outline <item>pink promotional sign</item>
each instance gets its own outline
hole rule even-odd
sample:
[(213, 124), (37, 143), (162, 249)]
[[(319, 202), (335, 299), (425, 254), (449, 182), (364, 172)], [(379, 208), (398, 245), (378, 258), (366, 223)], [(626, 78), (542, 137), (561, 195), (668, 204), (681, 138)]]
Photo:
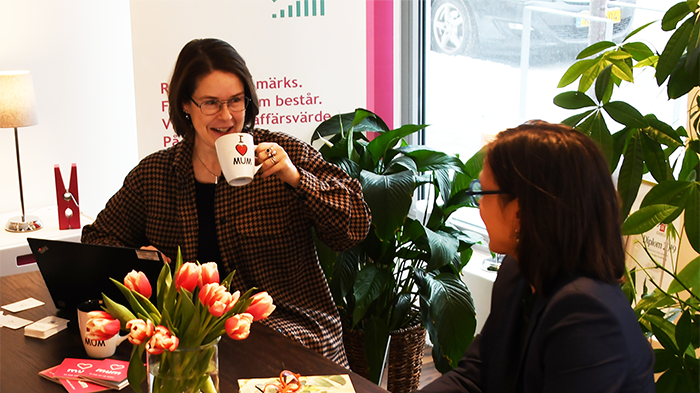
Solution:
[[(393, 122), (394, 101), (393, 26), (394, 0), (236, 0), (203, 2), (192, 0), (174, 2), (163, 8), (160, 3), (144, 0), (130, 0), (138, 147), (140, 157), (178, 143), (179, 139), (169, 121), (168, 84), (176, 58), (181, 48), (191, 39), (213, 37), (229, 42), (244, 58), (256, 84), (260, 110), (256, 120), (256, 127), (285, 132), (308, 142), (317, 125), (334, 115), (353, 111), (357, 108), (364, 107), (378, 114), (391, 126)], [(209, 8), (214, 4), (217, 8), (215, 13)]]

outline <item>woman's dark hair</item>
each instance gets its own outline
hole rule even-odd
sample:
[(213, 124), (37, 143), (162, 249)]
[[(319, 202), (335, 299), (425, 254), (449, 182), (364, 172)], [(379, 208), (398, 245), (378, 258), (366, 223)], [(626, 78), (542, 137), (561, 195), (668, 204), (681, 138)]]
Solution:
[(521, 272), (537, 290), (545, 296), (551, 294), (555, 280), (580, 274), (611, 283), (618, 283), (624, 272), (624, 256), (618, 195), (613, 185), (607, 163), (594, 141), (587, 136), (567, 126), (539, 121), (530, 121), (516, 128), (503, 131), (489, 144), (486, 160), (500, 189), (508, 194), (501, 197), (518, 199), (520, 224), (519, 240), (516, 249)]
[(244, 60), (236, 50), (228, 43), (218, 39), (208, 38), (206, 39), (195, 39), (185, 45), (178, 56), (168, 90), (169, 114), (171, 122), (177, 135), (183, 137), (193, 130), (191, 121), (185, 115), (183, 105), (190, 101), (192, 95), (201, 79), (214, 71), (221, 71), (236, 75), (241, 81), (245, 88), (245, 96), (251, 99), (246, 109), (244, 128), (252, 128), (255, 123), (255, 119), (259, 112), (259, 106), (254, 82)]

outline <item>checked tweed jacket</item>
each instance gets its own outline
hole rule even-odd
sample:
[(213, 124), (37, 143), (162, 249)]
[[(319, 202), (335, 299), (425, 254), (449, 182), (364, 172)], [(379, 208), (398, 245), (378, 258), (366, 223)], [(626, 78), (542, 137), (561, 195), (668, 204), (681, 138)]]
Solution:
[[(215, 188), (215, 209), (216, 233), (223, 265), (220, 269), (222, 278), (232, 270), (237, 270), (231, 287), (243, 291), (253, 287), (267, 291), (273, 298), (277, 308), (264, 323), (344, 366), (348, 365), (343, 344), (341, 323), (317, 257), (312, 237), (312, 226), (327, 245), (336, 250), (347, 249), (363, 239), (368, 232), (371, 220), (369, 208), (363, 199), (360, 184), (336, 166), (326, 162), (314, 148), (290, 135), (255, 128), (252, 132), (255, 143), (274, 142), (282, 146), (302, 176), (299, 189), (294, 189), (273, 176), (263, 179), (257, 174), (253, 182), (241, 187), (233, 187), (221, 180)], [(81, 242), (134, 247), (152, 245), (171, 258), (177, 256), (177, 247), (181, 247), (184, 261), (195, 261), (198, 254), (198, 219), (192, 158), (194, 140), (188, 136), (175, 146), (154, 153), (143, 159), (127, 176), (122, 187), (109, 201), (94, 223), (83, 228)]]

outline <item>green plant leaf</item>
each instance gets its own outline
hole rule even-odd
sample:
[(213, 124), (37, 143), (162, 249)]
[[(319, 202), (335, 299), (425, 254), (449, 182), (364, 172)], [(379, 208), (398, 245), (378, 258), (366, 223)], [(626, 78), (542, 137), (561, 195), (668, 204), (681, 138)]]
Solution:
[[(682, 378), (682, 368), (678, 362), (674, 362), (672, 366), (657, 379), (656, 384), (656, 392), (677, 392), (681, 391), (679, 387), (680, 382)], [(679, 358), (674, 356), (674, 360)], [(689, 390), (685, 390), (688, 392), (693, 392)]]
[(667, 217), (675, 212), (677, 208), (675, 206), (663, 204), (657, 204), (641, 208), (632, 214), (623, 222), (622, 227), (623, 235), (631, 235), (645, 233), (653, 228), (658, 224), (664, 221)]
[(357, 122), (354, 126), (354, 130), (358, 132), (384, 132), (390, 130), (381, 118), (375, 114), (365, 109), (358, 108), (355, 112), (346, 113), (332, 116), (331, 118), (319, 124), (312, 136), (311, 141), (312, 143), (322, 137), (326, 137), (338, 134), (346, 131), (353, 127), (353, 123), (357, 120)]
[(668, 370), (678, 363), (679, 358), (672, 352), (668, 350), (662, 349), (654, 349), (655, 356), (654, 373), (660, 373)]
[[(700, 140), (690, 140), (688, 141), (687, 142), (687, 148), (694, 151), (695, 153), (700, 154)], [(700, 95), (698, 98), (699, 102), (700, 100)]]
[(476, 325), (475, 310), (471, 294), (462, 280), (455, 274), (442, 273), (436, 276), (426, 276), (427, 283), (430, 287), (430, 317), (437, 333), (438, 343), (441, 347), (441, 352), (453, 367), (456, 367), (457, 363), (462, 357), (467, 348), (473, 339)]
[(338, 254), (331, 282), (331, 290), (336, 293), (338, 298), (345, 298), (351, 291), (359, 270), (360, 252), (357, 246), (348, 250), (340, 252)]
[(693, 183), (681, 181), (669, 180), (660, 183), (651, 188), (647, 193), (639, 206), (644, 207), (657, 204), (665, 204), (677, 207), (676, 211), (665, 219), (664, 223), (669, 224), (675, 220), (685, 209), (693, 188)]
[(612, 165), (613, 155), (613, 140), (602, 115), (599, 111), (587, 119), (577, 127), (577, 130), (584, 132), (588, 135), (597, 143), (609, 165)]
[(691, 13), (691, 11), (686, 1), (682, 1), (672, 6), (672, 7), (667, 10), (662, 19), (662, 31), (670, 31), (675, 29), (678, 22), (682, 20)]
[(364, 347), (368, 370), (370, 380), (378, 385), (380, 383), (381, 371), (387, 351), (387, 347), (390, 333), (387, 323), (382, 318), (370, 318), (367, 322), (364, 331)]
[(691, 34), (688, 40), (686, 56), (685, 69), (686, 74), (692, 74), (695, 69), (696, 69), (698, 61), (699, 46), (700, 40), (700, 24), (695, 23), (693, 27)]
[(431, 149), (421, 145), (410, 145), (395, 149), (399, 152), (413, 159), (416, 164), (416, 170), (419, 172), (424, 172), (444, 169), (455, 170), (463, 173), (466, 172), (466, 168), (459, 158), (443, 152)]
[[(658, 309), (664, 307), (669, 306), (675, 303), (674, 299), (669, 295), (658, 290), (654, 290), (653, 292), (642, 297), (637, 303), (634, 308), (635, 312), (639, 318), (646, 319), (651, 318), (653, 314), (650, 310)], [(665, 321), (662, 316), (656, 321), (663, 325)], [(642, 324), (650, 330), (648, 321)]]
[[(146, 316), (146, 315), (151, 316), (147, 309), (136, 299), (133, 292), (126, 287), (120, 282), (112, 278), (110, 279), (118, 288), (125, 297), (130, 306), (133, 311), (137, 316), (141, 315)], [(155, 325), (158, 320), (154, 320)], [(153, 317), (148, 319), (154, 319)]]
[(657, 119), (653, 114), (645, 115), (645, 119), (649, 126), (644, 129), (645, 134), (655, 141), (672, 148), (683, 146), (683, 141), (679, 135), (671, 126), (664, 122)]
[(638, 128), (644, 128), (648, 126), (648, 124), (643, 115), (635, 108), (626, 102), (620, 101), (612, 101), (614, 102), (609, 102), (603, 105), (604, 110), (616, 121), (621, 124), (631, 127)]
[(573, 128), (577, 128), (577, 127), (581, 122), (582, 120), (586, 118), (592, 113), (597, 112), (597, 109), (592, 109), (570, 117), (560, 122)]
[(373, 264), (371, 264), (362, 268), (358, 273), (354, 286), (355, 308), (353, 316), (353, 328), (363, 319), (370, 304), (377, 299), (389, 282), (392, 274), (393, 273), (385, 268), (380, 268)]
[(561, 93), (554, 98), (554, 104), (565, 109), (578, 109), (586, 107), (596, 107), (596, 104), (589, 96), (582, 92), (576, 91), (571, 91), (567, 92)]
[(618, 179), (618, 192), (622, 200), (621, 213), (623, 218), (627, 216), (636, 197), (642, 181), (642, 176), (644, 168), (643, 155), (641, 142), (638, 137), (632, 137), (626, 150)]
[(607, 89), (611, 89), (610, 81), (613, 65), (611, 64), (603, 69), (603, 70), (599, 75), (596, 81), (595, 86), (595, 91), (596, 97), (599, 102), (603, 102), (603, 98)]
[(644, 159), (647, 167), (656, 181), (661, 182), (667, 180), (670, 168), (665, 155), (660, 145), (658, 144), (643, 133), (639, 135), (642, 142)]
[(616, 169), (619, 163), (619, 160), (625, 148), (627, 140), (630, 135), (632, 128), (626, 127), (621, 130), (617, 132), (612, 135), (613, 143), (613, 154), (612, 159), (610, 165), (611, 173)]
[(679, 207), (683, 207), (686, 205), (686, 201), (692, 191), (694, 184), (690, 182), (684, 181), (669, 180), (664, 182), (660, 182), (649, 190), (642, 201), (639, 207), (643, 207), (655, 204), (667, 204)]
[(684, 54), (678, 63), (671, 73), (667, 85), (667, 94), (670, 99), (677, 99), (689, 93), (695, 85), (697, 87), (700, 82), (698, 75), (700, 71), (697, 66), (690, 73), (686, 72), (685, 62), (687, 58)]
[(416, 186), (414, 174), (408, 171), (386, 175), (380, 175), (367, 171), (362, 171), (360, 176), (364, 197), (370, 208), (373, 218), (373, 224), (376, 228), (377, 235), (382, 241), (394, 237), (397, 230), (404, 222), (412, 202), (412, 195)]
[(603, 59), (602, 55), (598, 62), (597, 62), (591, 67), (583, 72), (579, 81), (578, 91), (583, 92), (588, 91), (603, 68), (608, 65), (608, 61)]
[(457, 254), (457, 252), (459, 245), (459, 241), (447, 232), (439, 231), (433, 231), (428, 228), (425, 228), (425, 232), (427, 237), (430, 250), (430, 257), (426, 271), (429, 272), (437, 270), (450, 263)]
[(575, 81), (585, 72), (593, 67), (595, 67), (599, 60), (600, 59), (587, 59), (578, 61), (571, 66), (565, 73), (562, 77), (557, 87), (560, 88), (567, 86)]
[[(641, 46), (644, 46), (649, 52), (653, 52), (646, 46), (647, 45), (640, 42), (631, 42), (625, 43), (622, 47), (626, 50), (634, 55), (637, 50), (641, 49)], [(633, 31), (628, 34), (623, 41), (625, 42), (629, 39), (655, 22), (656, 21), (652, 21), (645, 24), (637, 28)], [(634, 46), (631, 50), (630, 45)], [(636, 56), (635, 59), (640, 60), (636, 58)]]
[[(693, 26), (693, 17), (684, 21), (681, 25), (672, 35), (669, 39), (663, 51), (660, 56), (656, 69), (656, 79), (659, 86), (666, 80), (679, 62), (686, 48)], [(672, 7), (669, 11), (670, 12), (676, 7)]]
[(146, 343), (141, 343), (143, 344), (133, 346), (127, 373), (127, 378), (132, 389), (137, 393), (141, 393), (141, 385), (146, 377), (146, 367), (142, 359)]
[(697, 218), (700, 217), (700, 183), (694, 181), (692, 189), (687, 201), (684, 217), (684, 223), (686, 234), (690, 244), (696, 253), (700, 253), (700, 219)]
[[(700, 171), (700, 159), (697, 153), (688, 147), (685, 152), (681, 170), (678, 177), (679, 180), (694, 181)], [(695, 176), (692, 175), (694, 170)]]
[(102, 296), (105, 307), (107, 312), (113, 317), (121, 321), (121, 328), (125, 328), (126, 323), (131, 320), (136, 319), (133, 313), (126, 307), (114, 301), (107, 296), (103, 292)]
[(172, 277), (170, 269), (169, 264), (165, 263), (159, 274), (157, 285), (157, 304), (159, 309), (163, 309), (166, 294), (169, 293), (170, 287), (172, 284)]
[[(676, 343), (674, 338), (675, 334), (673, 336), (669, 335), (669, 332), (662, 328), (658, 325), (652, 322), (651, 329), (652, 327), (652, 332), (662, 346), (667, 350), (673, 351), (676, 355), (681, 356), (683, 351), (679, 351)], [(673, 333), (675, 333), (675, 325), (673, 325)]]
[(367, 145), (367, 149), (373, 158), (375, 169), (381, 159), (385, 160), (385, 162), (389, 161), (386, 156), (387, 151), (394, 149), (399, 141), (408, 136), (427, 127), (427, 125), (421, 125), (407, 124), (393, 130), (382, 133), (375, 138)]
[[(691, 342), (692, 324), (691, 309), (686, 309), (681, 316), (676, 324), (675, 335), (676, 342), (680, 351), (683, 352), (690, 347)], [(696, 269), (696, 274), (698, 271)]]
[(591, 56), (601, 52), (611, 47), (615, 47), (617, 45), (613, 42), (609, 41), (600, 41), (590, 45), (584, 49), (577, 55), (576, 59), (583, 59)]

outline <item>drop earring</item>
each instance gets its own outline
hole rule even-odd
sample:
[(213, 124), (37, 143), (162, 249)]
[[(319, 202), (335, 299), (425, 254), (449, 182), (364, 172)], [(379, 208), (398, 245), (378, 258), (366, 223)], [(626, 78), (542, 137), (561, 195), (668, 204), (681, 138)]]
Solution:
[(190, 114), (186, 111), (182, 111), (185, 113), (185, 117), (186, 119), (191, 120), (190, 118)]

